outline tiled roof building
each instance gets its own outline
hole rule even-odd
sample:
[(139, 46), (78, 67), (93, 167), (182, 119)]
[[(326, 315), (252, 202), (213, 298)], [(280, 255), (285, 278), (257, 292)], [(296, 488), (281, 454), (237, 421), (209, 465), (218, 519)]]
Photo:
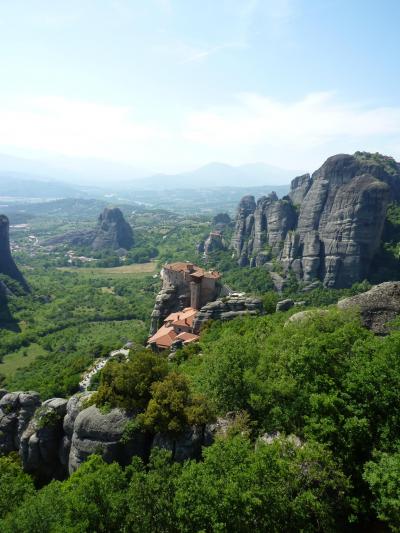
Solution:
[(198, 335), (193, 334), (192, 330), (194, 319), (197, 313), (196, 309), (189, 307), (177, 312), (171, 313), (164, 321), (164, 323), (158, 331), (148, 339), (148, 344), (155, 344), (158, 349), (166, 349), (171, 347), (174, 342), (181, 341), (183, 345), (198, 340)]

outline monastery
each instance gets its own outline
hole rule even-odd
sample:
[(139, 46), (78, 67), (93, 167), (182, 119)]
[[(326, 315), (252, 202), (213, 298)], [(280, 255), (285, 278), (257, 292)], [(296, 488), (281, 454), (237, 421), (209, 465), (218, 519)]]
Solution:
[(216, 271), (208, 271), (192, 263), (186, 262), (178, 262), (164, 265), (160, 275), (163, 281), (163, 285), (160, 294), (168, 294), (168, 305), (156, 310), (160, 319), (167, 306), (171, 310), (164, 319), (162, 326), (149, 337), (148, 344), (154, 349), (162, 350), (170, 348), (174, 345), (185, 345), (199, 339), (198, 335), (193, 332), (193, 323), (198, 312), (203, 306), (217, 298), (221, 292), (220, 274)]

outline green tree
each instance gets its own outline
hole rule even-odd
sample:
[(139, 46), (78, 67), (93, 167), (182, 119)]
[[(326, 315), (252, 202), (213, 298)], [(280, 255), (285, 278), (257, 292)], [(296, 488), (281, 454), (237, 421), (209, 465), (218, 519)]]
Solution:
[(66, 511), (66, 503), (61, 491), (62, 483), (58, 482), (52, 482), (24, 500), (0, 522), (0, 530), (4, 533), (59, 533), (77, 531), (65, 527)]
[(176, 487), (182, 468), (180, 464), (171, 462), (171, 452), (155, 449), (151, 455), (148, 465), (145, 467), (139, 458), (134, 459), (131, 466), (127, 468), (127, 475), (130, 479), (126, 497), (127, 504), (124, 530), (134, 533), (143, 533), (147, 532), (158, 533), (171, 533), (177, 530), (174, 502)]
[(4, 457), (0, 457), (0, 519), (7, 515), (7, 513), (12, 513), (16, 507), (18, 507), (25, 498), (34, 493), (34, 486), (31, 477), (24, 473), (19, 463), (18, 458), (11, 455)]
[(270, 445), (260, 444), (255, 451), (251, 442), (241, 436), (221, 441), (204, 451), (204, 459), (202, 463), (190, 462), (184, 465), (182, 475), (178, 481), (175, 501), (179, 532), (201, 531), (238, 532), (261, 531), (337, 531), (348, 510), (349, 504), (346, 494), (349, 485), (347, 480), (326, 450), (319, 445), (311, 444), (296, 445), (288, 439), (279, 439)]
[(373, 461), (369, 461), (365, 466), (364, 478), (367, 482), (375, 499), (373, 505), (377, 513), (378, 518), (387, 523), (392, 531), (396, 532), (400, 532), (400, 452), (398, 451), (392, 454), (386, 453), (376, 453)]
[(131, 360), (125, 363), (119, 363), (115, 361), (110, 361), (102, 371), (98, 390), (92, 397), (91, 402), (99, 406), (104, 405), (108, 405), (112, 407), (120, 407), (130, 410), (141, 410), (146, 408), (147, 404), (151, 397), (151, 386), (154, 382), (158, 381), (166, 376), (168, 372), (168, 365), (166, 359), (159, 355), (147, 350), (143, 350), (134, 353)]
[(171, 372), (161, 381), (153, 383), (151, 387), (152, 397), (149, 402), (146, 410), (140, 418), (142, 425), (150, 431), (174, 434), (178, 434), (188, 425), (204, 424), (212, 419), (212, 414), (204, 397), (198, 396), (192, 396), (187, 378), (182, 374), (175, 372)]

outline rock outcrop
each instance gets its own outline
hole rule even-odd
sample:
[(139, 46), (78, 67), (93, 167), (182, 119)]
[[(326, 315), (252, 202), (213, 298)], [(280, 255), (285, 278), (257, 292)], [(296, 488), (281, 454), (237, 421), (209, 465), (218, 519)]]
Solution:
[(235, 229), (232, 238), (231, 245), (233, 249), (237, 254), (240, 266), (245, 266), (248, 262), (247, 250), (244, 248), (252, 232), (254, 224), (254, 213), (256, 206), (254, 196), (249, 195), (244, 197), (243, 197), (239, 204), (238, 210), (236, 218)]
[(248, 265), (255, 266), (267, 261), (273, 256), (279, 255), (284, 240), (289, 232), (295, 228), (297, 220), (297, 215), (295, 207), (287, 197), (279, 201), (275, 192), (261, 198), (255, 203), (254, 197), (250, 196), (245, 197), (240, 204), (234, 233), (231, 244), (239, 258), (239, 265), (244, 266)]
[(400, 282), (386, 282), (373, 287), (368, 291), (339, 301), (337, 305), (340, 309), (345, 310), (354, 309), (359, 311), (363, 325), (377, 334), (384, 335), (390, 331), (390, 322), (400, 316)]
[(149, 442), (148, 436), (144, 433), (137, 431), (127, 439), (123, 439), (124, 432), (126, 424), (133, 418), (121, 409), (113, 409), (109, 412), (103, 413), (95, 406), (90, 406), (80, 412), (76, 417), (73, 428), (73, 432), (68, 464), (68, 469), (70, 474), (75, 471), (88, 456), (95, 453), (100, 453), (107, 462), (116, 461), (124, 465), (129, 464), (133, 454), (145, 458), (148, 452)]
[(110, 250), (120, 251), (128, 250), (133, 247), (134, 243), (133, 232), (131, 226), (124, 218), (123, 214), (119, 208), (105, 208), (99, 217), (97, 225), (93, 230), (73, 232), (52, 238), (47, 240), (44, 245), (49, 246), (61, 244), (68, 244), (72, 246), (86, 246), (92, 248), (93, 251)]
[(244, 296), (237, 296), (232, 294), (221, 299), (216, 300), (207, 304), (201, 308), (199, 312), (196, 316), (193, 325), (193, 330), (195, 333), (199, 333), (203, 324), (209, 320), (231, 320), (240, 316), (257, 316), (263, 314), (263, 308), (262, 301), (256, 298), (251, 298)]
[(304, 174), (293, 179), (291, 183), (291, 189), (289, 195), (289, 197), (295, 206), (300, 206), (309, 190), (312, 184), (312, 180), (310, 174)]
[(291, 324), (301, 324), (319, 317), (326, 315), (329, 311), (325, 309), (314, 309), (308, 310), (298, 312), (290, 316), (284, 325), (285, 327)]
[[(22, 288), (27, 291), (29, 290), (27, 283), (18, 268), (11, 254), (9, 234), (9, 219), (4, 215), (0, 215), (0, 274), (6, 275), (20, 283)], [(2, 292), (5, 293), (9, 290), (3, 282), (2, 285)]]
[(278, 301), (276, 305), (276, 312), (284, 312), (292, 308), (295, 304), (295, 302), (291, 299), (286, 299), (284, 300)]
[(212, 220), (212, 224), (213, 228), (219, 231), (223, 231), (228, 225), (229, 227), (232, 221), (228, 213), (218, 213), (218, 214), (214, 216)]
[(234, 234), (230, 245), (237, 255), (239, 265), (259, 266), (274, 258), (279, 261), (285, 272), (292, 271), (298, 279), (308, 283), (319, 278), (326, 287), (346, 287), (367, 277), (372, 260), (379, 248), (388, 202), (400, 200), (400, 164), (389, 157), (358, 152), (353, 155), (337, 155), (330, 158), (311, 177), (307, 174), (293, 179), (289, 196), (279, 199), (273, 194), (260, 198), (256, 205), (253, 197), (246, 196), (239, 205)]
[(88, 391), (76, 394), (69, 399), (66, 408), (66, 413), (63, 422), (63, 429), (64, 433), (59, 450), (59, 458), (65, 470), (67, 470), (69, 465), (69, 461), (72, 439), (74, 432), (74, 427), (75, 421), (78, 415), (85, 407), (85, 403), (93, 393)]
[(162, 287), (156, 298), (154, 307), (151, 316), (150, 336), (152, 336), (162, 324), (167, 316), (171, 313), (181, 311), (185, 308), (190, 307), (195, 309), (199, 309), (207, 303), (214, 300), (219, 296), (229, 293), (229, 289), (221, 284), (220, 279), (220, 274), (215, 271), (208, 271), (189, 262), (179, 262), (175, 263), (165, 264), (161, 271)]
[(178, 308), (182, 307), (181, 302), (180, 304), (179, 299), (177, 287), (173, 286), (166, 286), (161, 288), (160, 292), (156, 296), (155, 302), (151, 316), (150, 328), (149, 332), (152, 336), (157, 330), (164, 319), (167, 316)]
[(8, 393), (5, 391), (1, 391), (0, 408), (0, 454), (5, 454), (19, 450), (22, 435), (27, 427), (36, 410), (41, 404), (38, 392), (16, 392)]
[(192, 426), (194, 427), (188, 427), (178, 436), (174, 437), (158, 433), (155, 436), (152, 443), (152, 448), (159, 448), (170, 451), (172, 455), (172, 459), (178, 462), (182, 462), (189, 459), (200, 459), (202, 447), (207, 443), (206, 429), (203, 427)]
[(54, 477), (58, 478), (62, 478), (64, 469), (59, 456), (59, 449), (63, 434), (63, 420), (66, 413), (67, 400), (60, 398), (54, 398), (45, 401), (36, 411), (22, 435), (20, 445), (20, 454), (23, 467), (26, 472), (33, 473), (41, 480), (49, 480)]
[(110, 249), (115, 250), (122, 249), (129, 250), (134, 244), (132, 227), (126, 222), (120, 209), (118, 208), (105, 208), (103, 212), (99, 217), (97, 228), (95, 230), (95, 237), (92, 243), (93, 250), (97, 250)]
[(92, 454), (101, 454), (104, 460), (108, 462), (116, 461), (122, 465), (128, 465), (135, 455), (147, 460), (152, 448), (159, 447), (171, 451), (174, 460), (179, 461), (200, 457), (202, 447), (213, 443), (217, 428), (216, 424), (188, 427), (179, 435), (155, 434), (128, 427), (136, 414), (116, 408), (104, 412), (93, 405), (87, 406), (86, 402), (92, 393), (88, 392), (76, 394), (68, 400), (61, 398), (52, 398), (41, 403), (37, 392), (8, 392), (0, 389), (0, 456), (13, 452), (19, 452), (24, 470), (35, 475), (40, 482), (47, 482), (53, 478), (62, 479), (72, 473)]
[(208, 260), (210, 256), (213, 252), (222, 251), (226, 249), (225, 243), (223, 239), (222, 234), (218, 231), (212, 231), (204, 242), (204, 247), (203, 254), (205, 260)]

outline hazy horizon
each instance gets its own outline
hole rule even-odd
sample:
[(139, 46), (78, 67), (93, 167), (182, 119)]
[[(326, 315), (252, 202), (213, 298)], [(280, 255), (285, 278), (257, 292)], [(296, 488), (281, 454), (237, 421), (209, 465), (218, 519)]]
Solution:
[(377, 151), (400, 159), (400, 99), (397, 88), (400, 79), (397, 58), (397, 23), (400, 13), (400, 3), (390, 0), (379, 5), (372, 1), (264, 0), (205, 1), (200, 5), (192, 1), (154, 0), (145, 3), (133, 0), (99, 0), (96, 4), (74, 0), (64, 4), (43, 0), (34, 3), (17, 0), (0, 6), (0, 41), (3, 53), (0, 57), (2, 84), (0, 91), (0, 154), (42, 162), (47, 165), (70, 167), (70, 172), (98, 172), (99, 181), (108, 180), (107, 167), (111, 173), (119, 165), (120, 179), (138, 178), (159, 173), (173, 174), (192, 171), (215, 161), (233, 166), (262, 163), (292, 172), (315, 170), (333, 153), (352, 153), (358, 150)]

